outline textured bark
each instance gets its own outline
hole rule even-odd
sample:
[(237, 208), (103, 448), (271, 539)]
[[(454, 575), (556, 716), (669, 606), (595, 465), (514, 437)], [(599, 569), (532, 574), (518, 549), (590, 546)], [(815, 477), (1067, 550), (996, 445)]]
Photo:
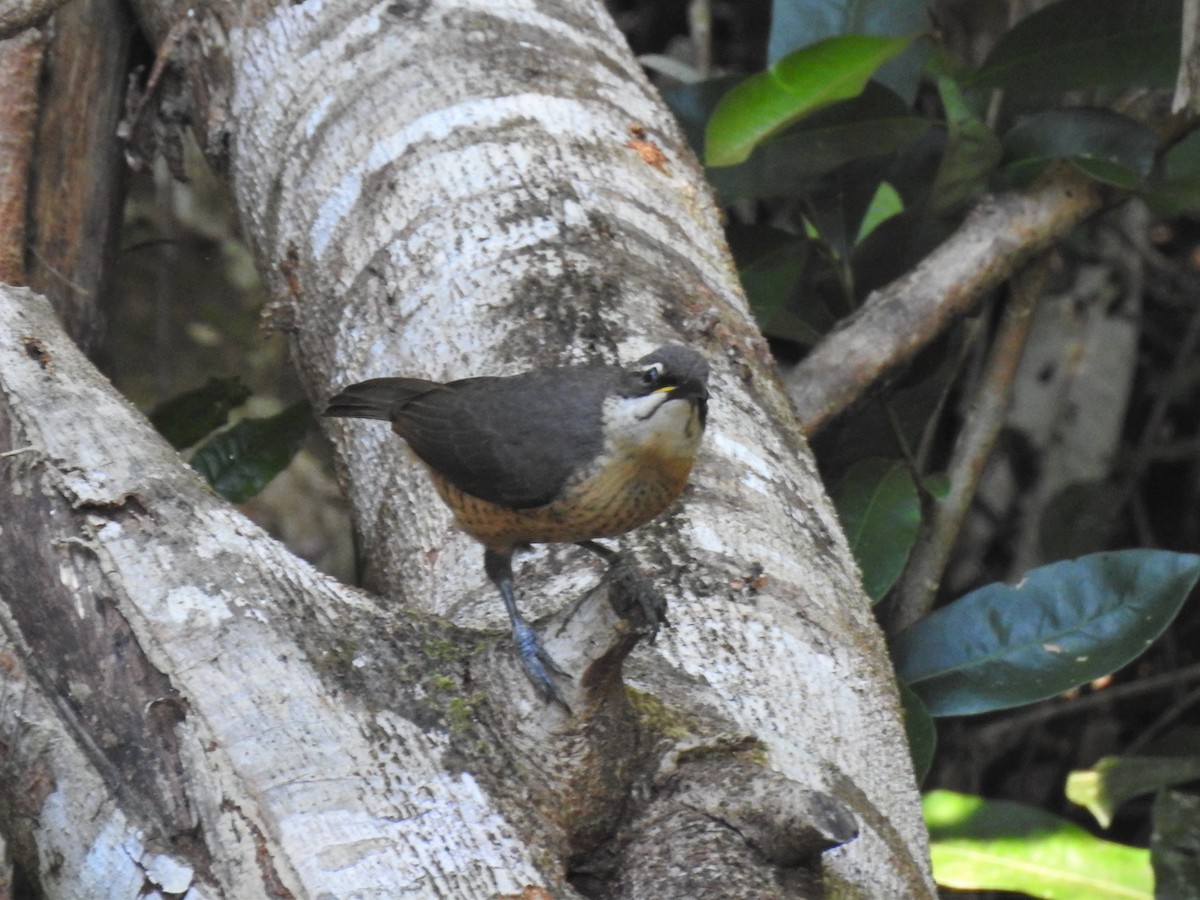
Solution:
[(31, 29), (6, 40), (0, 40), (0, 121), (5, 125), (0, 130), (0, 281), (19, 285), (25, 282), (24, 250), (30, 165), (33, 149), (37, 107), (37, 85), (41, 70), (43, 39), (39, 31)]
[(57, 11), (49, 26), (44, 75), (39, 94), (38, 132), (33, 161), (30, 215), (32, 225), (27, 252), (28, 284), (50, 298), (72, 337), (89, 353), (99, 345), (102, 329), (100, 302), (120, 226), (122, 149), (116, 138), (117, 123), (123, 107), (128, 51), (133, 26), (126, 7), (115, 0), (76, 0)]
[(30, 27), (38, 24), (53, 13), (56, 9), (64, 4), (66, 0), (0, 0), (0, 39), (7, 39)]
[[(455, 531), (432, 490), (385, 426), (353, 422), (334, 431), (377, 601), (319, 578), (206, 492), (64, 342), (35, 297), (10, 293), (0, 315), (0, 381), (11, 419), (0, 434), (18, 453), (0, 458), (25, 517), (45, 516), (37, 542), (43, 553), (26, 566), (17, 527), (0, 532), (0, 595), (21, 604), (36, 568), (58, 617), (77, 616), (82, 637), (67, 647), (29, 611), (13, 617), (13, 637), (45, 666), (85, 666), (100, 674), (96, 695), (170, 696), (167, 723), (149, 720), (161, 704), (126, 702), (119, 727), (72, 712), (79, 734), (105, 734), (104, 763), (146, 734), (162, 740), (145, 772), (128, 770), (146, 833), (171, 836), (190, 826), (195, 845), (173, 848), (200, 891), (234, 897), (345, 895), (493, 896), (539, 886), (557, 895), (692, 896), (704, 889), (817, 896), (825, 885), (879, 897), (931, 895), (922, 824), (887, 657), (843, 539), (721, 243), (718, 215), (697, 165), (598, 2), (547, 4), (449, 3), (209, 4), (192, 21), (166, 4), (138, 10), (156, 44), (180, 27), (174, 58), (191, 77), (202, 143), (233, 178), (238, 206), (274, 295), (273, 322), (291, 331), (307, 386), (318, 402), (349, 380), (399, 372), (436, 378), (509, 371), (566, 359), (630, 359), (669, 339), (701, 348), (713, 364), (711, 423), (691, 487), (673, 513), (627, 540), (672, 603), (673, 627), (627, 658), (637, 639), (610, 611), (594, 564), (569, 548), (540, 553), (517, 572), (526, 612), (553, 614), (543, 628), (548, 651), (576, 677), (565, 686), (574, 716), (541, 701), (519, 671), (478, 548)], [(103, 602), (67, 604), (81, 578)], [(500, 632), (481, 642), (477, 626)]]

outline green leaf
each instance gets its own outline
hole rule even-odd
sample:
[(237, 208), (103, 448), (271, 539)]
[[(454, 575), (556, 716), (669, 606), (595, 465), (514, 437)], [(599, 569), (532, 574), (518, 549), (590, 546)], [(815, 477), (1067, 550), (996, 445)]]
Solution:
[[(860, 0), (832, 3), (827, 0), (773, 0), (770, 34), (768, 44), (768, 60), (773, 63), (792, 51), (824, 39), (854, 33), (897, 36), (911, 34), (929, 27), (929, 16), (925, 0)], [(916, 91), (927, 46), (919, 45), (886, 64), (876, 77), (911, 103)]]
[(923, 796), (923, 812), (929, 829), (934, 877), (939, 886), (967, 890), (1015, 891), (1053, 900), (1108, 900), (1112, 898), (1153, 898), (1154, 884), (1149, 851), (1098, 839), (1081, 827), (1031, 806), (1005, 801), (991, 801), (940, 789)]
[(1152, 171), (1158, 139), (1147, 127), (1117, 113), (1105, 109), (1069, 108), (1050, 110), (1027, 117), (1011, 129), (1003, 139), (1004, 152), (1010, 168), (1019, 172), (1019, 180), (1026, 180), (1054, 159), (1067, 159), (1093, 179), (1125, 188), (1134, 188)]
[(199, 448), (191, 459), (191, 465), (204, 477), (217, 493), (231, 502), (240, 503), (251, 499), (288, 465), (302, 445), (312, 418), (308, 402), (300, 401), (272, 417), (243, 420), (228, 430), (215, 436)]
[(964, 82), (969, 87), (999, 87), (1015, 93), (1057, 93), (1080, 88), (1173, 86), (1179, 62), (1182, 6), (1181, 0), (1063, 0), (1023, 19), (1001, 39), (978, 72)]
[(1146, 194), (1146, 200), (1156, 213), (1165, 217), (1173, 217), (1200, 209), (1200, 132), (1193, 132), (1170, 149), (1163, 158), (1163, 176), (1151, 184)]
[(824, 40), (788, 55), (765, 71), (740, 82), (721, 99), (708, 124), (706, 135), (706, 164), (710, 166), (729, 166), (745, 161), (753, 149), (768, 137), (801, 118), (836, 102), (856, 96), (862, 92), (875, 69), (911, 44), (915, 36), (897, 38), (865, 35), (847, 35)]
[(177, 450), (189, 447), (227, 422), (229, 412), (244, 402), (252, 392), (236, 377), (224, 378), (211, 378), (204, 386), (178, 395), (162, 402), (150, 412), (149, 419), (154, 426)]
[(918, 696), (901, 681), (897, 681), (904, 717), (904, 724), (917, 783), (922, 783), (931, 768), (936, 748), (936, 727), (932, 717)]
[(862, 571), (864, 588), (874, 604), (878, 603), (896, 581), (903, 569), (920, 525), (920, 504), (918, 493), (907, 468), (901, 463), (883, 459), (868, 459), (851, 466), (833, 493), (833, 500), (854, 555)]
[(1167, 790), (1159, 793), (1154, 804), (1152, 816), (1151, 856), (1156, 882), (1156, 896), (1162, 900), (1182, 900), (1196, 897), (1196, 886), (1200, 884), (1200, 797), (1193, 793), (1177, 790)]
[(744, 80), (744, 76), (724, 75), (717, 77), (679, 86), (662, 91), (663, 99), (679, 121), (690, 146), (698, 157), (703, 157), (706, 126), (721, 98), (737, 84)]
[(895, 637), (891, 646), (898, 673), (922, 698), (934, 716), (968, 715), (1030, 703), (1053, 696), (1116, 670), (1141, 654), (1175, 616), (1200, 574), (1200, 556), (1155, 550), (1130, 550), (1089, 555), (1078, 560), (1056, 563), (1033, 570), (1017, 585), (992, 584), (973, 592), (932, 613)]
[(804, 345), (811, 345), (820, 339), (822, 332), (800, 318), (792, 307), (808, 258), (808, 241), (793, 236), (788, 241), (765, 253), (738, 271), (756, 320), (761, 329), (770, 336), (792, 341)]
[(929, 119), (912, 115), (905, 103), (888, 89), (871, 81), (859, 96), (832, 105), (805, 118), (757, 147), (743, 164), (707, 170), (707, 174), (723, 203), (795, 194), (805, 189), (812, 181), (856, 160), (887, 156), (910, 145), (926, 133), (933, 123)]
[(854, 243), (857, 245), (867, 238), (880, 224), (904, 212), (904, 202), (894, 187), (886, 181), (879, 184), (861, 223)]
[(985, 189), (988, 179), (1000, 161), (1002, 154), (1000, 142), (994, 133), (976, 114), (967, 102), (958, 83), (948, 76), (941, 76), (936, 80), (947, 122), (947, 142), (935, 177), (931, 194), (933, 209), (940, 215), (950, 215)]
[(1098, 761), (1093, 769), (1072, 771), (1068, 776), (1065, 795), (1073, 802), (1088, 809), (1103, 828), (1108, 828), (1115, 812), (1124, 802), (1135, 797), (1156, 792), (1165, 787), (1182, 784), (1200, 778), (1200, 756), (1164, 757), (1154, 756), (1105, 757)]
[(722, 202), (727, 204), (748, 199), (763, 199), (800, 192), (807, 183), (853, 161), (893, 153), (913, 143), (932, 126), (930, 120), (912, 116), (900, 116), (893, 118), (866, 119), (861, 121), (832, 123), (818, 127), (804, 128), (772, 139), (758, 146), (743, 164), (709, 170), (708, 175)]

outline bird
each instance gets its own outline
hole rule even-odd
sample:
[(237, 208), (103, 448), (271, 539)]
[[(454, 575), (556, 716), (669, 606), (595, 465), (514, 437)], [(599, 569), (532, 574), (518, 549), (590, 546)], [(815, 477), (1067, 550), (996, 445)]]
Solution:
[[(521, 614), (513, 591), (513, 553), (537, 543), (576, 543), (616, 565), (623, 559), (595, 539), (619, 537), (664, 513), (686, 486), (707, 421), (709, 364), (698, 351), (670, 343), (626, 366), (599, 364), (544, 367), (509, 376), (472, 377), (443, 383), (418, 378), (382, 377), (351, 384), (330, 399), (323, 416), (386, 420), (428, 470), (434, 487), (456, 518), (457, 526), (484, 546), (484, 570), (502, 597), (525, 674), (546, 699), (567, 705), (549, 672), (565, 676)], [(666, 619), (660, 606), (653, 624)]]

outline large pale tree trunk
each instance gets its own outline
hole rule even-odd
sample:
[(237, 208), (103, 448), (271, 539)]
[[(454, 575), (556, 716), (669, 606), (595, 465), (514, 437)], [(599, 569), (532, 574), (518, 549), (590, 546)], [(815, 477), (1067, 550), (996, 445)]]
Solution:
[(311, 571), (208, 492), (71, 346), (38, 296), (14, 289), (0, 293), (0, 582), (4, 734), (20, 734), (8, 763), (34, 779), (23, 805), (0, 801), (0, 829), (23, 868), (54, 896), (86, 896), (102, 859), (120, 888), (90, 896), (134, 896), (146, 881), (195, 896), (495, 896), (539, 885), (554, 894), (626, 897), (820, 895), (823, 886), (883, 897), (932, 895), (919, 807), (886, 654), (837, 524), (739, 289), (701, 171), (599, 3), (401, 3), (207, 4), (189, 19), (183, 6), (137, 4), (154, 41), (174, 30), (177, 63), (188, 78), (202, 144), (231, 176), (246, 230), (273, 291), (272, 321), (293, 335), (297, 362), (316, 402), (347, 382), (391, 373), (444, 379), (581, 359), (629, 360), (668, 340), (700, 349), (713, 364), (711, 420), (691, 486), (670, 514), (623, 541), (671, 601), (671, 625), (649, 646), (611, 612), (596, 564), (569, 547), (536, 552), (517, 568), (522, 607), (543, 622), (547, 650), (575, 676), (565, 687), (574, 715), (541, 701), (514, 662), (500, 602), (484, 576), (481, 549), (459, 533), (402, 444), (380, 423), (334, 424), (332, 433), (353, 504), (370, 595), (342, 587)]

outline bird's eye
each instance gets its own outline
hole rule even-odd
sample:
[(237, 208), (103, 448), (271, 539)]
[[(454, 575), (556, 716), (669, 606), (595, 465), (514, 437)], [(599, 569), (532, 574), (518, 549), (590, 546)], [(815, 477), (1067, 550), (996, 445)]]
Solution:
[(647, 366), (642, 373), (642, 382), (647, 385), (655, 384), (660, 378), (662, 374), (662, 369), (658, 364)]

